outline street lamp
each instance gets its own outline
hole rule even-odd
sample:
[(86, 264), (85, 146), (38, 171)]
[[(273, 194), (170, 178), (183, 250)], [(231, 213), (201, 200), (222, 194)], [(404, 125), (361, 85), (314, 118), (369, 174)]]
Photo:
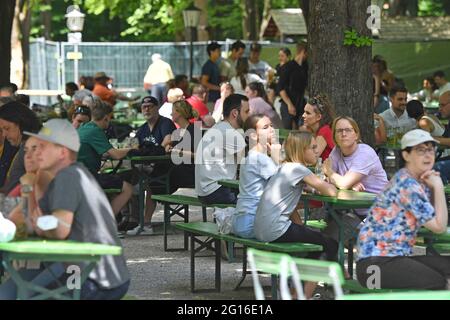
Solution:
[(82, 33), (84, 24), (85, 14), (82, 13), (77, 5), (72, 5), (67, 8), (65, 17), (67, 20), (66, 24), (70, 32), (68, 34), (68, 42), (74, 44), (74, 52), (68, 54), (69, 59), (74, 59), (74, 82), (77, 83), (78, 81), (78, 60), (81, 59), (81, 53), (78, 52), (78, 45), (82, 40)]
[(196, 39), (196, 29), (198, 25), (200, 16), (201, 10), (196, 7), (192, 4), (184, 10), (183, 11), (183, 16), (185, 28), (190, 29), (190, 80), (192, 80), (193, 68), (193, 42), (195, 37)]

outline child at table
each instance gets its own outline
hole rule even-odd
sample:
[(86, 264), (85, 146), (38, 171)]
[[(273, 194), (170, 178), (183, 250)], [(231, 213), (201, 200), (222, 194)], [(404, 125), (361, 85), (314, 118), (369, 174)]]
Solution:
[[(386, 188), (376, 199), (359, 234), (358, 240), (357, 277), (362, 286), (377, 285), (381, 288), (398, 289), (443, 289), (448, 288), (447, 282), (450, 277), (450, 257), (429, 255), (425, 256), (412, 255), (417, 233), (422, 226), (435, 233), (442, 233), (447, 231), (448, 214), (443, 184), (438, 173), (432, 170), (435, 161), (436, 141), (427, 131), (416, 129), (405, 134), (401, 141), (401, 154), (404, 165), (393, 177)], [(374, 280), (373, 274), (374, 266), (378, 269), (379, 278)]]
[(269, 117), (261, 114), (257, 114), (249, 117), (244, 124), (244, 129), (250, 149), (247, 156), (241, 163), (240, 169), (239, 192), (236, 209), (232, 221), (232, 232), (236, 235), (246, 238), (255, 238), (254, 229), (254, 222), (256, 210), (265, 186), (270, 178), (276, 172), (282, 145), (273, 143), (274, 133), (273, 125)]
[[(291, 131), (284, 145), (286, 157), (282, 164), (266, 185), (256, 212), (255, 223), (255, 235), (258, 240), (268, 242), (302, 242), (322, 245), (326, 260), (336, 260), (338, 246), (337, 242), (320, 232), (307, 227), (299, 222), (295, 223), (290, 219), (297, 215), (297, 208), (305, 185), (313, 188), (323, 195), (336, 196), (337, 192), (334, 186), (320, 179), (309, 170), (306, 166), (313, 166), (318, 158), (316, 139), (308, 132)], [(305, 295), (311, 298), (316, 284), (305, 285)], [(311, 258), (320, 258), (321, 253), (310, 253)]]

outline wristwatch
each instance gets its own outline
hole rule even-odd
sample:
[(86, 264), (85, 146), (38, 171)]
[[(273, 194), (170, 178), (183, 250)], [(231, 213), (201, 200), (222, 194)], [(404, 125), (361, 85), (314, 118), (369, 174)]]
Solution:
[(21, 186), (21, 192), (26, 193), (31, 193), (33, 190), (33, 186), (31, 185), (25, 184)]

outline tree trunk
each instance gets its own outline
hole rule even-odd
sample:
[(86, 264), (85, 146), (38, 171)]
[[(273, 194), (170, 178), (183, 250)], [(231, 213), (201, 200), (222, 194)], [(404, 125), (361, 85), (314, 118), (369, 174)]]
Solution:
[(257, 0), (245, 0), (241, 2), (242, 6), (243, 14), (243, 39), (248, 40), (257, 40), (257, 27), (259, 24), (257, 10)]
[(271, 8), (271, 0), (264, 0), (263, 11), (262, 16), (259, 33), (259, 40), (263, 40), (264, 36), (264, 32), (269, 23), (270, 12)]
[(310, 0), (299, 0), (299, 6), (302, 10), (306, 25), (308, 26), (309, 17), (310, 7)]
[(310, 8), (308, 32), (309, 58), (309, 92), (310, 96), (320, 93), (324, 93), (328, 95), (335, 106), (337, 114), (351, 116), (356, 120), (361, 130), (363, 140), (372, 145), (374, 141), (374, 128), (372, 99), (373, 93), (370, 65), (371, 57), (371, 47), (343, 46), (344, 31), (350, 27), (355, 29), (360, 35), (369, 36), (370, 32), (366, 25), (366, 21), (369, 17), (366, 12), (371, 0), (338, 0), (332, 1), (310, 0)]
[(10, 73), (11, 51), (11, 36), (13, 17), (14, 19), (15, 0), (2, 0), (0, 3), (0, 86), (7, 85), (10, 81)]
[(209, 40), (208, 25), (208, 0), (195, 0), (194, 3), (197, 8), (201, 9), (200, 19), (198, 28), (197, 29), (198, 36), (197, 37), (198, 41), (207, 41)]
[[(44, 38), (47, 40), (51, 40), (51, 25), (52, 11), (50, 10), (44, 10), (46, 11), (42, 11), (41, 14), (42, 23), (44, 27)], [(45, 5), (51, 6), (51, 0), (45, 0), (43, 1)]]
[(21, 40), (22, 58), (23, 62), (22, 69), (23, 79), (21, 87), (25, 89), (28, 88), (29, 78), (29, 65), (30, 53), (29, 49), (30, 45), (31, 20), (31, 9), (29, 0), (20, 0), (20, 7), (19, 24), (21, 35)]

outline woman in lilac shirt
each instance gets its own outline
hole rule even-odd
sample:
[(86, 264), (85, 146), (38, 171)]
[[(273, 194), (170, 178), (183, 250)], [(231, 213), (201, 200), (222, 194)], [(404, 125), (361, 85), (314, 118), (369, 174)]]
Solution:
[(252, 82), (247, 85), (245, 89), (245, 93), (249, 100), (250, 115), (255, 114), (262, 114), (270, 118), (274, 128), (281, 128), (281, 120), (274, 108), (267, 102), (266, 92), (265, 92), (263, 84), (258, 82)]
[[(323, 172), (338, 189), (345, 189), (359, 191), (363, 191), (378, 194), (384, 189), (388, 182), (386, 173), (375, 151), (368, 145), (361, 142), (361, 137), (359, 128), (354, 119), (346, 116), (340, 116), (333, 121), (332, 128), (332, 132), (335, 145), (329, 157), (324, 163)], [(358, 215), (366, 216), (367, 210), (357, 210)]]

